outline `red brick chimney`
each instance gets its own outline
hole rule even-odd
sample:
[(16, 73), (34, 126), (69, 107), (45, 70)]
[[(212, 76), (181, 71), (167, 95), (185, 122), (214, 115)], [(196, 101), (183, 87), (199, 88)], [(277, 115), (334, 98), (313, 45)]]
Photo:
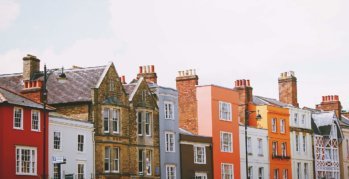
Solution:
[(335, 111), (338, 118), (341, 119), (341, 114), (342, 108), (340, 100), (338, 95), (327, 95), (329, 96), (324, 96), (323, 95), (321, 104), (316, 105), (316, 109), (326, 111)]
[(239, 109), (239, 121), (243, 123), (244, 123), (245, 117), (245, 111), (247, 110), (248, 106), (249, 103), (250, 105), (253, 101), (253, 89), (250, 84), (250, 80), (242, 79), (235, 81), (235, 85), (234, 90), (238, 92), (239, 94), (239, 102), (240, 100)]
[(139, 73), (137, 74), (137, 78), (138, 80), (141, 76), (142, 77), (148, 82), (153, 83), (157, 83), (157, 74), (155, 73), (155, 69), (154, 65), (149, 65), (147, 66), (139, 66)]
[(198, 125), (197, 108), (196, 87), (198, 84), (198, 77), (195, 70), (191, 69), (192, 70), (181, 71), (177, 72), (179, 73), (177, 77), (176, 78), (176, 85), (178, 92), (178, 103), (179, 123), (180, 127), (195, 134), (198, 134)]
[(297, 93), (297, 79), (293, 71), (290, 71), (288, 72), (281, 73), (280, 77), (278, 78), (279, 88), (279, 100), (284, 103), (294, 105), (292, 106), (299, 107)]
[(43, 83), (42, 79), (38, 78), (35, 78), (35, 73), (41, 72), (40, 71), (40, 60), (35, 56), (28, 54), (27, 56), (23, 58), (23, 80), (24, 86), (21, 92), (24, 96), (33, 100), (37, 102), (42, 102), (41, 88)]

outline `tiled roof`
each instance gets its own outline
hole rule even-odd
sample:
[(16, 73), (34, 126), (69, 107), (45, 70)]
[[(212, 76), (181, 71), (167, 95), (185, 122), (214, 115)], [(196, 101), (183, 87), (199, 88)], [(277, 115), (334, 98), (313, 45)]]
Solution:
[[(91, 101), (91, 88), (95, 87), (101, 77), (104, 70), (105, 70), (106, 66), (95, 67), (63, 70), (66, 76), (66, 80), (58, 81), (59, 77), (60, 71), (53, 72), (49, 77), (47, 82), (48, 98), (48, 103), (51, 104), (67, 103), (74, 102), (84, 102)], [(10, 89), (18, 93), (20, 93), (23, 88), (22, 74), (15, 74), (11, 75), (0, 75), (0, 86)]]
[(124, 84), (123, 86), (125, 90), (128, 95), (131, 95), (132, 93), (135, 89), (137, 85), (137, 83), (132, 83), (128, 84)]
[[(0, 104), (3, 103), (7, 103), (15, 105), (23, 106), (28, 107), (40, 109), (43, 109), (43, 105), (39, 103), (33, 101), (27, 98), (9, 90), (4, 88), (0, 87)], [(51, 110), (54, 108), (48, 107), (49, 110)]]
[(288, 107), (292, 106), (292, 105), (284, 103), (281, 102), (275, 99), (269, 98), (258, 96), (253, 96), (253, 103), (257, 105), (271, 105), (281, 107)]

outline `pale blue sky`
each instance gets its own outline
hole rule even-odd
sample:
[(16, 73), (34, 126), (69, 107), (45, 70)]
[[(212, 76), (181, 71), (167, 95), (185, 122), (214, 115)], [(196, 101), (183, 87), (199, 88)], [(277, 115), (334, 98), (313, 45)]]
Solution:
[(37, 56), (50, 67), (92, 66), (105, 65), (110, 61), (114, 62), (120, 75), (124, 74), (129, 82), (137, 74), (139, 65), (155, 65), (161, 85), (175, 87), (175, 78), (179, 70), (195, 68), (200, 78), (200, 84), (216, 84), (232, 88), (236, 79), (251, 79), (255, 95), (278, 98), (278, 89), (277, 78), (281, 72), (293, 70), (298, 78), (299, 99), (300, 105), (312, 107), (321, 101), (321, 95), (339, 94), (345, 109), (349, 109), (349, 83), (348, 79), (349, 53), (349, 10), (349, 0), (273, 0), (269, 1), (251, 0), (242, 1), (228, 0), (179, 0), (175, 1), (153, 0), (60, 0), (32, 0), (28, 1), (8, 0), (0, 0), (0, 62), (1, 60), (0, 73), (22, 72), (22, 57), (29, 53)]

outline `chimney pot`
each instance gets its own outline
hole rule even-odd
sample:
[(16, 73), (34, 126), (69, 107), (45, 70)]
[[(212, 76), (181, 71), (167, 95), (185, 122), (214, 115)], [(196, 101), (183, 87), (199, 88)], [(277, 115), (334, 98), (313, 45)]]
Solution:
[(250, 80), (247, 80), (247, 86), (250, 87)]
[(142, 66), (139, 66), (139, 74), (142, 74), (143, 68)]
[(339, 101), (339, 96), (337, 95), (335, 95), (334, 98), (335, 101)]
[(151, 72), (154, 73), (155, 71), (155, 66), (153, 65), (151, 65)]
[(243, 86), (246, 86), (246, 80), (244, 78), (243, 82)]
[(326, 101), (326, 97), (324, 96), (322, 96), (322, 101), (325, 102)]

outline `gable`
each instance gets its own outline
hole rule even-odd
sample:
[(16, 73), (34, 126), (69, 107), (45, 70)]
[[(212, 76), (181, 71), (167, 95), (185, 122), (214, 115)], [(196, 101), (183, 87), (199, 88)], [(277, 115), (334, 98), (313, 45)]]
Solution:
[(155, 98), (155, 94), (151, 91), (147, 83), (144, 79), (145, 78), (140, 78), (138, 81), (136, 86), (129, 99), (132, 103), (134, 107), (142, 107), (147, 108), (156, 109), (158, 108), (157, 103)]

